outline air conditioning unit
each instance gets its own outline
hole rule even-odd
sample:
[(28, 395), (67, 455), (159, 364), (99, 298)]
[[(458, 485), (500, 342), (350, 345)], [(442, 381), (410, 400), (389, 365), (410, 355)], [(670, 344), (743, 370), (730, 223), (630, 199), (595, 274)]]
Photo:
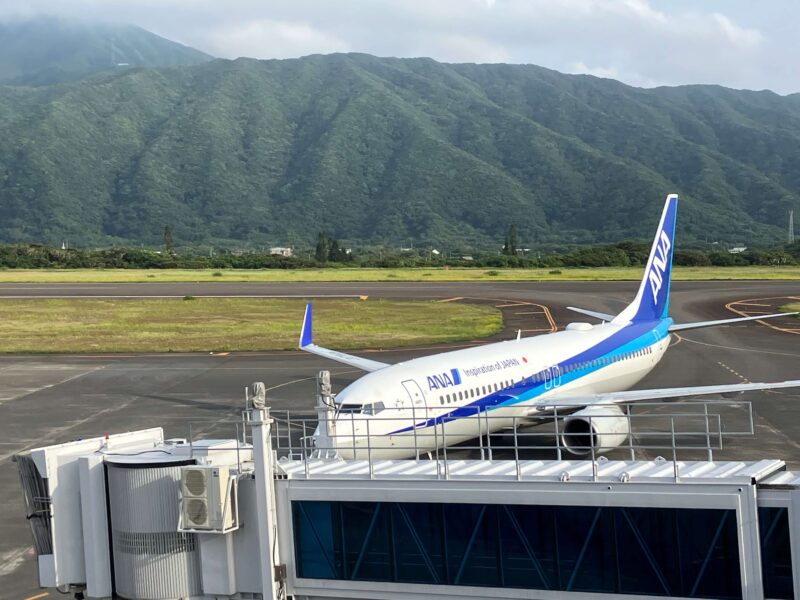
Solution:
[(238, 528), (238, 504), (236, 496), (236, 478), (232, 476), (229, 467), (199, 465), (183, 467), (181, 471), (181, 519), (179, 527), (180, 531), (203, 531), (224, 533)]

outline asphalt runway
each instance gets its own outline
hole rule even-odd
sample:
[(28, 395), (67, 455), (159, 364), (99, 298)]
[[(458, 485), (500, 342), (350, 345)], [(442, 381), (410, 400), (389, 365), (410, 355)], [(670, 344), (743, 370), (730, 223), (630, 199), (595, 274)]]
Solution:
[[(79, 438), (161, 425), (169, 437), (187, 437), (189, 433), (201, 437), (233, 436), (235, 422), (244, 403), (244, 388), (253, 381), (264, 381), (268, 388), (268, 403), (276, 410), (308, 411), (313, 409), (316, 372), (329, 368), (337, 390), (361, 375), (354, 369), (299, 352), (267, 352), (263, 353), (135, 355), (0, 356), (0, 586), (0, 598), (28, 598), (41, 592), (36, 586), (35, 568), (13, 455), (29, 449)], [(618, 312), (635, 294), (637, 282), (552, 282), (398, 283), (329, 283), (69, 284), (0, 284), (0, 297), (105, 297), (262, 296), (314, 297), (367, 295), (371, 298), (424, 298), (442, 300), (487, 302), (502, 308), (507, 328), (499, 337), (512, 338), (520, 328), (529, 336), (564, 327), (569, 322), (589, 319), (565, 310), (568, 304), (610, 313)], [(800, 379), (800, 321), (789, 317), (763, 324), (754, 323), (692, 331), (676, 337), (662, 362), (638, 387), (644, 388)], [(674, 282), (670, 311), (677, 322), (730, 318), (742, 314), (761, 314), (800, 296), (800, 282), (721, 282)], [(738, 439), (715, 454), (715, 458), (733, 460), (780, 458), (800, 470), (800, 393), (796, 389), (745, 395), (743, 399), (754, 401), (756, 436)], [(397, 350), (364, 349), (366, 355), (389, 363), (445, 349), (432, 347)]]

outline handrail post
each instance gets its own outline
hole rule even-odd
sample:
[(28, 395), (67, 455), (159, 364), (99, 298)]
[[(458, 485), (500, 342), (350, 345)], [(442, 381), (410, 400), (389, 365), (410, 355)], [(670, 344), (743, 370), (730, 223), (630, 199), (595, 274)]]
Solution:
[(593, 428), (593, 417), (589, 415), (589, 443), (591, 454), (592, 469), (592, 473), (593, 481), (597, 482), (598, 478), (598, 472), (596, 459), (595, 446), (593, 436), (594, 429)]
[(446, 432), (444, 420), (442, 420), (442, 448), (444, 464), (444, 468), (445, 480), (449, 480), (449, 473), (447, 451)]
[(557, 403), (554, 407), (554, 421), (556, 442), (557, 460), (562, 461), (561, 438), (559, 432), (559, 423), (558, 406)]
[(710, 436), (709, 414), (708, 407), (708, 402), (704, 400), (704, 413), (705, 429), (706, 437), (707, 459), (709, 462), (713, 461), (713, 451), (711, 447)]
[(516, 479), (521, 481), (521, 470), (519, 456), (519, 450), (517, 432), (517, 416), (514, 414), (512, 423), (514, 440), (515, 460)]
[(672, 451), (673, 453), (673, 469), (674, 481), (677, 483), (679, 480), (679, 473), (677, 463), (677, 448), (675, 436), (674, 416), (670, 418), (671, 425)]
[(630, 453), (630, 458), (632, 462), (636, 460), (635, 450), (633, 442), (633, 431), (631, 406), (629, 403), (626, 407), (626, 414), (628, 422), (628, 438)]
[(493, 460), (493, 455), (491, 443), (491, 435), (490, 418), (488, 410), (485, 410), (484, 413), (486, 418), (486, 422), (487, 448), (489, 462)]
[[(417, 462), (419, 462), (419, 446), (417, 438), (416, 410), (414, 402), (412, 398), (411, 408), (412, 406), (412, 424), (413, 440), (415, 451), (415, 457)], [(399, 410), (399, 408), (396, 409)]]
[(353, 460), (357, 460), (356, 447), (356, 441), (355, 426), (356, 422), (354, 417), (354, 413), (350, 412), (351, 427), (351, 431), (353, 446)]
[(374, 474), (372, 457), (372, 453), (370, 431), (370, 421), (368, 418), (366, 421), (367, 449), (368, 457), (368, 468), (369, 476), (370, 480), (374, 479)]

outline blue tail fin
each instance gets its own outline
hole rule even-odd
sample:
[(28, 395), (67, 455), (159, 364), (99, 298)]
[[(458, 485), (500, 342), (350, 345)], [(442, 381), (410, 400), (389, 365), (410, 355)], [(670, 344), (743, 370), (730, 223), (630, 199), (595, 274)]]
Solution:
[(666, 200), (657, 232), (652, 247), (641, 284), (634, 301), (621, 313), (614, 319), (614, 323), (622, 323), (663, 319), (667, 317), (668, 311), (675, 229), (677, 212), (678, 198), (677, 194), (670, 194)]

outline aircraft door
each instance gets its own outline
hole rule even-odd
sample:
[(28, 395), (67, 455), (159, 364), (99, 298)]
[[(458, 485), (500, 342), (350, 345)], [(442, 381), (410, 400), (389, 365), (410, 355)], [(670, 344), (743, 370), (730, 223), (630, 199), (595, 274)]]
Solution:
[(411, 403), (410, 409), (413, 415), (415, 422), (421, 418), (426, 418), (427, 410), (426, 398), (422, 389), (416, 381), (412, 379), (402, 381), (402, 384), (409, 396)]

